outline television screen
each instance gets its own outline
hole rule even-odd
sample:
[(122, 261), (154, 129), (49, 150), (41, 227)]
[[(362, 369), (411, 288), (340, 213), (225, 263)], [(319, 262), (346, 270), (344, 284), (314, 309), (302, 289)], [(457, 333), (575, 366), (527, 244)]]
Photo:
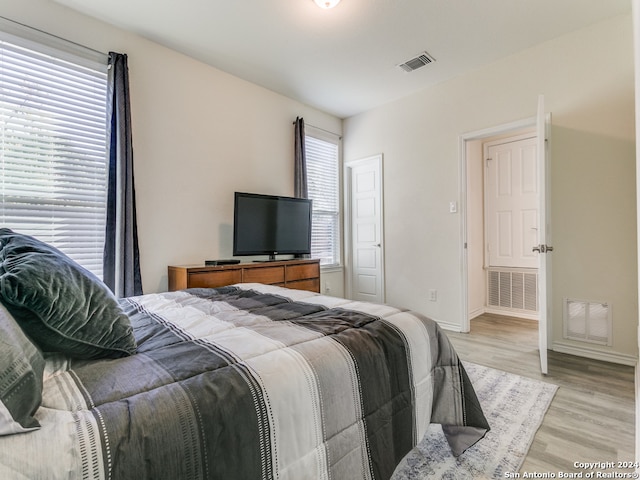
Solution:
[(234, 213), (234, 227), (233, 256), (260, 255), (269, 255), (272, 261), (277, 254), (309, 254), (311, 250), (311, 222), (312, 204), (311, 200), (298, 198), (235, 192)]

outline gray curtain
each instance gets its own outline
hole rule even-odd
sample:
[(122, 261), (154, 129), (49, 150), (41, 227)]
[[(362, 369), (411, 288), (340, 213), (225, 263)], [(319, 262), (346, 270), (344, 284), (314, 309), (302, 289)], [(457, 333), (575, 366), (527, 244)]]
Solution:
[(128, 77), (127, 55), (109, 52), (108, 102), (108, 156), (109, 160), (108, 177), (106, 234), (103, 262), (103, 280), (118, 298), (142, 294), (137, 228), (134, 180), (129, 84)]
[(300, 198), (308, 198), (307, 175), (305, 145), (305, 130), (303, 118), (297, 117), (294, 123), (295, 127), (294, 154), (294, 196)]

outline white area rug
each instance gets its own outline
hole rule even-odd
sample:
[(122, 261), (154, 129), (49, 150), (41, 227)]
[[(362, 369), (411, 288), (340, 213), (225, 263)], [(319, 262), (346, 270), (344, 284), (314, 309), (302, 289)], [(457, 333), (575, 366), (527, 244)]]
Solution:
[(540, 425), (558, 387), (554, 385), (467, 362), (464, 366), (473, 384), (491, 429), (485, 437), (458, 458), (452, 456), (448, 445), (439, 425), (431, 425), (424, 438), (402, 461), (395, 470), (392, 480), (448, 479), (458, 480), (469, 479), (492, 479), (505, 478), (506, 472), (518, 472), (530, 447), (536, 432)]

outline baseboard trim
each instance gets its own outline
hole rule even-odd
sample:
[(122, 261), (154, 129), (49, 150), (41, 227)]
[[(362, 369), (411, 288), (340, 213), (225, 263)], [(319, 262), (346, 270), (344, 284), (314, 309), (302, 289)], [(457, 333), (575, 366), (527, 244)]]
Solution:
[(486, 313), (490, 314), (508, 316), (513, 317), (520, 318), (537, 321), (539, 320), (538, 313), (530, 313), (519, 310), (508, 309), (504, 309), (488, 307), (481, 307), (469, 312), (469, 320), (473, 320), (473, 319), (482, 315)]
[(618, 364), (630, 366), (636, 366), (638, 359), (634, 356), (629, 355), (617, 352), (605, 352), (600, 350), (558, 342), (553, 342), (553, 350), (560, 353), (564, 353)]
[(462, 328), (461, 325), (457, 324), (451, 324), (453, 323), (439, 321), (434, 319), (436, 322), (442, 329), (455, 332), (460, 333), (462, 332)]
[(506, 309), (501, 309), (488, 307), (484, 309), (484, 313), (507, 316), (532, 320), (538, 321), (539, 318), (537, 313), (528, 313), (520, 310)]

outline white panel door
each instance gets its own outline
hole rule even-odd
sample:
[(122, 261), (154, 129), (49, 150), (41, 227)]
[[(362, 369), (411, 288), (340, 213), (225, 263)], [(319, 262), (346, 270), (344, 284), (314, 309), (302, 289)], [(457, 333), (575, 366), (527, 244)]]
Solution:
[(539, 179), (536, 136), (507, 140), (502, 143), (493, 142), (486, 147), (486, 209), (487, 265), (491, 267), (507, 267), (536, 268), (538, 260), (532, 249), (538, 242)]
[(351, 299), (384, 303), (383, 252), (382, 171), (382, 156), (377, 156), (346, 164), (347, 169), (350, 227), (349, 225), (351, 244), (350, 253), (351, 263), (350, 287)]

